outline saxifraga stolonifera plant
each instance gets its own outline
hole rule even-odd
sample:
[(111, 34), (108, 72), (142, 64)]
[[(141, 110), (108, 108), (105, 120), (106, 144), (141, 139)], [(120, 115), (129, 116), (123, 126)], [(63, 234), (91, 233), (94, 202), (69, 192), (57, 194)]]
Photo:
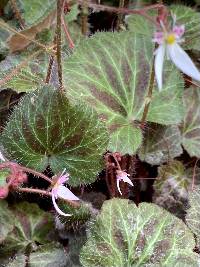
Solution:
[[(196, 85), (200, 80), (200, 72), (189, 55), (191, 50), (199, 50), (198, 44), (200, 33), (200, 14), (189, 8), (178, 5), (166, 6), (158, 4), (135, 10), (125, 9), (127, 29), (119, 32), (99, 32), (90, 37), (84, 38), (80, 37), (78, 42), (74, 44), (69, 32), (74, 30), (74, 23), (79, 12), (76, 4), (67, 21), (64, 15), (67, 5), (60, 1), (45, 1), (39, 5), (46, 5), (45, 12), (41, 14), (37, 5), (33, 12), (37, 19), (31, 20), (27, 2), (23, 0), (20, 7), (23, 11), (21, 21), (25, 28), (19, 32), (2, 20), (0, 25), (13, 33), (8, 43), (11, 52), (17, 52), (20, 54), (7, 54), (5, 59), (0, 65), (5, 71), (0, 71), (0, 87), (8, 87), (26, 94), (13, 110), (1, 134), (0, 171), (0, 198), (5, 200), (13, 192), (40, 194), (51, 198), (59, 221), (64, 225), (73, 220), (87, 222), (87, 234), (80, 252), (80, 264), (85, 267), (104, 266), (200, 266), (200, 259), (194, 248), (199, 249), (199, 187), (190, 192), (192, 180), (186, 173), (180, 162), (172, 160), (183, 153), (182, 145), (190, 156), (200, 157), (200, 130), (200, 95), (197, 87), (184, 88), (184, 75), (190, 76), (191, 84)], [(0, 219), (2, 235), (0, 239), (3, 266), (24, 266), (28, 264), (32, 266), (68, 266), (74, 262), (64, 251), (62, 246), (55, 237), (51, 213), (42, 211), (37, 205), (26, 202), (8, 206), (7, 201), (1, 200), (0, 205), (1, 212)], [(123, 155), (136, 155), (142, 160), (153, 165), (160, 165), (158, 173), (166, 176), (165, 183), (159, 180), (159, 192), (169, 193), (169, 186), (180, 196), (179, 200), (188, 199), (190, 208), (186, 211), (186, 224), (171, 213), (153, 203), (142, 203), (137, 206), (127, 199), (120, 199), (119, 196), (128, 198), (134, 186), (132, 174), (128, 165), (124, 167), (122, 161)], [(81, 198), (80, 187), (95, 182), (106, 161), (106, 170), (112, 169), (113, 173), (106, 181), (112, 199), (105, 201), (100, 211)], [(54, 32), (53, 22), (57, 13), (56, 32), (53, 45), (45, 45), (35, 37), (52, 23), (49, 33)], [(50, 185), (45, 188), (34, 188), (30, 186), (28, 173), (45, 180)], [(11, 44), (15, 38), (22, 38), (21, 46)], [(55, 174), (50, 177), (43, 173), (47, 167)], [(62, 43), (62, 25), (68, 42)], [(191, 102), (195, 100), (195, 107), (189, 108)], [(94, 7), (101, 9), (109, 7), (99, 5)], [(147, 123), (151, 125), (153, 129), (146, 129)], [(172, 161), (166, 166), (169, 156)], [(48, 65), (46, 54), (50, 56)], [(16, 61), (17, 67), (11, 65)], [(163, 169), (167, 167), (167, 171), (163, 173)]]

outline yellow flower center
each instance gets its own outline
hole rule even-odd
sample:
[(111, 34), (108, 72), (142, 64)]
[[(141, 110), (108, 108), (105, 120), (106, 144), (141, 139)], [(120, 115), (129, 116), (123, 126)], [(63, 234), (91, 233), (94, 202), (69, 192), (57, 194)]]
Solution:
[(174, 34), (173, 33), (168, 35), (167, 34), (166, 41), (167, 43), (171, 45), (175, 43), (176, 42), (176, 38)]

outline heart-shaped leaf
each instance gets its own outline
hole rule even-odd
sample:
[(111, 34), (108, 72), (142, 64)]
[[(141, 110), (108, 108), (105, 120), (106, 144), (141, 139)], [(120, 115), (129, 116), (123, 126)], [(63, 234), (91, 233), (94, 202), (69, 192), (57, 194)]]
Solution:
[(102, 154), (106, 151), (108, 139), (107, 131), (103, 123), (99, 121), (95, 112), (86, 106), (80, 104), (76, 106), (71, 105), (65, 95), (49, 86), (43, 86), (40, 90), (26, 95), (12, 114), (9, 121), (2, 134), (1, 141), (7, 153), (8, 159), (15, 159), (19, 162), (35, 169), (43, 171), (49, 164), (54, 173), (61, 172), (65, 167), (72, 177), (70, 180), (70, 185), (79, 185), (82, 183), (90, 183), (96, 180), (96, 176), (103, 166)]
[[(174, 197), (177, 200), (187, 199), (189, 190), (192, 188), (193, 178), (194, 173), (193, 168), (186, 169), (182, 163), (182, 162), (175, 160), (170, 162), (168, 163), (170, 164), (160, 166), (158, 169), (158, 176), (155, 181), (154, 184), (155, 193), (157, 196), (160, 195), (164, 196), (167, 198), (170, 196)], [(200, 169), (196, 167), (195, 178), (195, 184), (199, 184), (200, 182)]]
[[(130, 32), (122, 32), (120, 33), (97, 33), (92, 37), (81, 42), (70, 58), (64, 62), (64, 76), (67, 86), (67, 93), (70, 99), (76, 101), (81, 99), (96, 109), (101, 119), (106, 121), (108, 127), (111, 133), (109, 149), (119, 151), (124, 147), (123, 153), (134, 153), (140, 145), (142, 141), (142, 135), (137, 120), (141, 120), (145, 104), (148, 100), (146, 96), (152, 69), (153, 49), (151, 38), (133, 34)], [(148, 121), (159, 123), (166, 125), (180, 122), (183, 115), (182, 99), (181, 101), (183, 83), (181, 78), (177, 71), (171, 65), (166, 65), (164, 76), (165, 76), (165, 85), (161, 93), (158, 92), (157, 88), (154, 88), (154, 92), (147, 118)]]
[[(14, 206), (11, 210), (7, 212), (13, 212), (12, 218), (15, 217), (12, 220), (14, 227), (9, 233), (6, 238), (0, 251), (2, 255), (5, 253), (12, 254), (19, 251), (26, 251), (27, 247), (34, 249), (33, 248), (37, 247), (36, 242), (40, 244), (45, 244), (49, 237), (50, 230), (53, 229), (53, 222), (52, 218), (50, 214), (41, 210), (36, 204), (31, 204), (27, 202), (23, 202), (25, 203), (20, 203)], [(0, 218), (3, 216), (2, 214)]]
[(141, 160), (153, 165), (159, 165), (174, 158), (175, 157), (179, 156), (182, 152), (181, 143), (181, 135), (179, 130), (177, 126), (174, 126), (176, 125), (166, 127), (159, 125), (151, 124), (147, 126), (147, 128), (145, 132), (144, 139), (141, 149), (139, 151), (139, 156)]
[(88, 233), (88, 240), (81, 250), (81, 262), (84, 267), (93, 266), (109, 267), (130, 266), (176, 266), (176, 262), (184, 262), (190, 264), (187, 266), (198, 266), (198, 255), (192, 251), (195, 245), (194, 236), (183, 222), (165, 210), (154, 204), (146, 203), (141, 203), (138, 207), (134, 204), (129, 204), (129, 200), (119, 199), (114, 199), (104, 202), (101, 212), (91, 224)]
[(195, 88), (191, 87), (184, 91), (184, 105), (186, 110), (185, 114), (184, 121), (181, 127), (182, 137), (182, 142), (183, 146), (187, 152), (188, 152), (191, 157), (194, 156), (200, 158), (200, 93), (198, 89), (199, 88)]

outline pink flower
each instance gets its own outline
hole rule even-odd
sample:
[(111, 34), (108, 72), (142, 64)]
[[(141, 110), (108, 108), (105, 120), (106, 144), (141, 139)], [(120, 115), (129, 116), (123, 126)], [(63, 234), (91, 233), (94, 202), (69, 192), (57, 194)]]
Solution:
[(117, 173), (116, 177), (117, 181), (117, 187), (120, 194), (122, 195), (122, 192), (121, 192), (119, 184), (121, 180), (124, 182), (128, 183), (129, 185), (133, 186), (133, 185), (132, 181), (127, 177), (130, 176), (130, 175), (123, 171), (119, 170), (116, 171)]
[(0, 187), (0, 199), (3, 199), (7, 197), (9, 192), (9, 188), (7, 185), (3, 187)]
[(69, 175), (68, 173), (64, 174), (65, 172), (65, 168), (63, 172), (60, 176), (53, 187), (51, 192), (52, 194), (52, 200), (54, 207), (59, 214), (65, 216), (71, 216), (71, 214), (67, 214), (62, 211), (58, 206), (56, 202), (56, 200), (58, 197), (61, 198), (68, 200), (79, 200), (79, 198), (74, 195), (67, 187), (63, 185), (69, 179)]
[(179, 44), (184, 41), (182, 37), (185, 31), (185, 29), (184, 25), (180, 25), (180, 26), (175, 25), (176, 19), (177, 18), (173, 17), (173, 25), (171, 30), (167, 30), (161, 20), (160, 23), (163, 30), (163, 31), (159, 32), (155, 32), (154, 35), (153, 42), (157, 43), (159, 46), (155, 52), (155, 74), (158, 86), (158, 90), (162, 90), (163, 80), (162, 76), (165, 54), (167, 55), (167, 59), (169, 59), (174, 63), (177, 68), (187, 75), (194, 79), (198, 81), (200, 81), (200, 73), (188, 55), (181, 47)]

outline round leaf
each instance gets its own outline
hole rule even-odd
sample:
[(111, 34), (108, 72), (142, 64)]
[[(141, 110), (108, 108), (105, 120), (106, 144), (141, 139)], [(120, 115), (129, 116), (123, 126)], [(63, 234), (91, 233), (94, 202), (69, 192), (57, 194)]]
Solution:
[[(64, 76), (67, 86), (67, 91), (68, 97), (74, 101), (81, 99), (96, 109), (100, 118), (106, 122), (111, 134), (110, 147), (113, 150), (119, 151), (123, 149), (123, 153), (128, 153), (133, 154), (141, 144), (142, 140), (142, 135), (141, 131), (138, 127), (138, 120), (141, 120), (145, 104), (150, 99), (146, 99), (152, 67), (153, 57), (153, 46), (151, 38), (138, 35), (128, 32), (115, 33), (97, 33), (92, 37), (81, 42), (70, 58), (64, 62)], [(172, 65), (166, 64), (164, 75), (165, 79), (164, 89), (161, 93), (155, 88), (147, 119), (149, 121), (159, 123), (166, 125), (180, 122), (183, 115), (182, 98), (182, 91), (183, 83), (181, 77)], [(129, 138), (132, 134), (132, 140)]]
[(76, 106), (71, 106), (68, 100), (64, 94), (48, 86), (45, 86), (36, 92), (27, 94), (12, 114), (9, 121), (2, 134), (1, 141), (7, 153), (7, 158), (17, 160), (18, 162), (42, 172), (49, 164), (54, 173), (61, 172), (65, 167), (72, 177), (70, 180), (70, 185), (78, 185), (81, 183), (90, 183), (95, 181), (97, 173), (101, 170), (102, 164), (102, 154), (106, 151), (108, 139), (107, 132), (102, 122), (98, 120), (96, 113), (86, 106), (80, 104)]
[(101, 212), (90, 226), (88, 240), (81, 250), (81, 262), (84, 267), (92, 267), (99, 266), (103, 267), (136, 266), (175, 266), (177, 262), (192, 262), (191, 266), (198, 266), (198, 254), (194, 253), (193, 249), (195, 245), (195, 241), (193, 235), (183, 222), (165, 210), (153, 204), (147, 203), (141, 203), (138, 208), (135, 204), (129, 204), (129, 200), (117, 199), (112, 199), (104, 203)]

